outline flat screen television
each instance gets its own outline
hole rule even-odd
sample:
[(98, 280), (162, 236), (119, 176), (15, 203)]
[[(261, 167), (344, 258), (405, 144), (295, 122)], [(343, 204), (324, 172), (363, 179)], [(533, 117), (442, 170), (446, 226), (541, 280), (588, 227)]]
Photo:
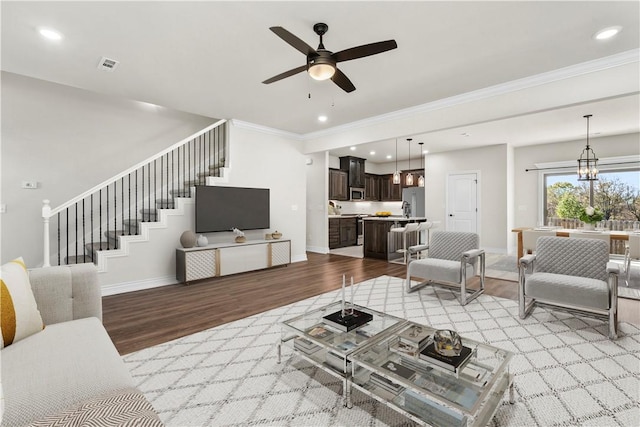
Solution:
[(196, 232), (201, 233), (227, 231), (236, 228), (241, 230), (266, 229), (270, 228), (270, 190), (261, 188), (226, 187), (212, 186), (196, 186), (196, 194), (195, 198), (196, 206), (195, 213)]

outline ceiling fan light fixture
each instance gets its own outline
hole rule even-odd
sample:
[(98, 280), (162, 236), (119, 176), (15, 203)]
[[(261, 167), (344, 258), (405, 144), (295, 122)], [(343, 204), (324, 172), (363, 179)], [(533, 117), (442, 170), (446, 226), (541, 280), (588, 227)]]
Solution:
[(315, 63), (309, 65), (308, 74), (314, 79), (320, 81), (328, 80), (334, 75), (336, 70), (334, 66), (330, 64), (322, 63)]

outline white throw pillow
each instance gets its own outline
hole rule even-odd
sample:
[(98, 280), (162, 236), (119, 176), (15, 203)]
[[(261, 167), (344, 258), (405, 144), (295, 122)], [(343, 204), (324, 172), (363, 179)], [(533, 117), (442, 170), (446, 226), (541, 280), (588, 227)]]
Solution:
[(0, 267), (1, 292), (0, 297), (0, 328), (1, 348), (5, 347), (42, 330), (44, 326), (30, 284), (26, 266), (22, 258), (18, 258)]

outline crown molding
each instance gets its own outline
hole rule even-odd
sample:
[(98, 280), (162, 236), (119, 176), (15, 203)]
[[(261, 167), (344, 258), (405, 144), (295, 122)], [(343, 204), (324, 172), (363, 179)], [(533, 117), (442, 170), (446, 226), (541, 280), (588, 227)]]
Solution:
[(303, 140), (303, 135), (292, 132), (280, 130), (278, 129), (256, 124), (240, 120), (235, 119), (231, 119), (230, 121), (234, 127), (245, 129), (262, 133), (274, 135), (296, 140), (301, 141)]
[(368, 118), (323, 130), (300, 135), (303, 140), (309, 140), (333, 135), (347, 131), (399, 119), (417, 114), (438, 110), (497, 96), (562, 80), (604, 70), (634, 63), (640, 62), (640, 49), (634, 49), (617, 54), (539, 74), (519, 79), (477, 90), (392, 112)]

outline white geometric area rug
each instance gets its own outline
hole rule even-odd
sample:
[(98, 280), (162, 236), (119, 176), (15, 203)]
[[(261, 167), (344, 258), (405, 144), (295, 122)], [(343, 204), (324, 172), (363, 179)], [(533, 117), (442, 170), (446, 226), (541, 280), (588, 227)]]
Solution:
[[(620, 323), (620, 339), (608, 341), (606, 324), (596, 319), (538, 307), (526, 320), (519, 320), (517, 301), (484, 295), (462, 308), (454, 293), (446, 289), (428, 286), (411, 294), (404, 293), (403, 279), (384, 276), (355, 285), (355, 303), (441, 329), (455, 329), (464, 336), (515, 352), (509, 368), (515, 375), (516, 404), (509, 405), (507, 393), (489, 426), (640, 426), (640, 328), (627, 323)], [(277, 344), (281, 336), (279, 323), (306, 311), (340, 299), (340, 291), (327, 293), (127, 355), (124, 359), (135, 381), (168, 426), (412, 426), (413, 422), (356, 390), (352, 391), (353, 409), (343, 407), (341, 401), (341, 381), (291, 354), (289, 347), (283, 347), (282, 364), (277, 364)]]

